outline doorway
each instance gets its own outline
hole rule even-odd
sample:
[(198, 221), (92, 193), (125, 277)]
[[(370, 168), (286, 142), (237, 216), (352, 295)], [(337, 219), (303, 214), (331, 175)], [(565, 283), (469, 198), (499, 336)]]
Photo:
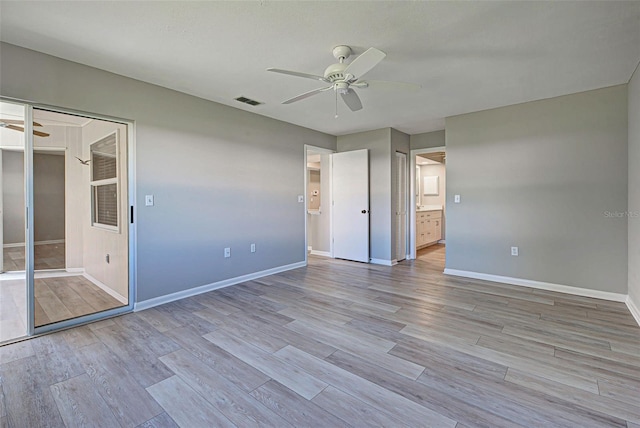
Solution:
[[(131, 261), (132, 207), (130, 172), (132, 167), (132, 125), (124, 121), (1, 101), (0, 109), (0, 155), (2, 159), (2, 209), (11, 204), (11, 210), (0, 210), (3, 229), (2, 262), (0, 277), (1, 322), (0, 329), (0, 343), (97, 319), (132, 310), (133, 277)], [(8, 301), (18, 319), (6, 320), (5, 314), (10, 313), (4, 306)], [(14, 106), (18, 106), (24, 113), (20, 118)]]
[(337, 153), (333, 150), (305, 145), (304, 157), (305, 175), (304, 189), (306, 194), (299, 202), (305, 201), (305, 262), (308, 262), (308, 254), (369, 263), (369, 157), (368, 150), (364, 149)]
[(413, 258), (440, 266), (444, 264), (446, 239), (445, 234), (446, 212), (446, 151), (444, 147), (430, 149), (412, 150), (412, 200), (414, 201), (412, 213), (412, 227), (411, 237)]
[(305, 194), (306, 216), (306, 248), (308, 254), (327, 257), (332, 257), (331, 222), (331, 155), (334, 151), (311, 146), (305, 146)]

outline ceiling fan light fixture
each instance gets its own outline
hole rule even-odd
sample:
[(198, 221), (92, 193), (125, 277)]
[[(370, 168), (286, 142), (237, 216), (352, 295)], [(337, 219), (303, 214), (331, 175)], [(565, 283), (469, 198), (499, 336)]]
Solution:
[(345, 82), (335, 83), (335, 90), (340, 94), (345, 94), (349, 92), (349, 85)]

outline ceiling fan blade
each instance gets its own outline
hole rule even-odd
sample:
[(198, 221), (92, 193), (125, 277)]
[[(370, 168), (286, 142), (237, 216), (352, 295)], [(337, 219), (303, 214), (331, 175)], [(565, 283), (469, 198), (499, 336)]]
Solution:
[(344, 71), (344, 75), (349, 74), (357, 78), (361, 78), (365, 74), (373, 68), (386, 57), (385, 53), (375, 48), (371, 47), (348, 65)]
[[(12, 124), (23, 125), (25, 121), (21, 120), (2, 119), (0, 119), (0, 123), (1, 122), (8, 124)], [(43, 125), (39, 124), (41, 123), (33, 122), (33, 125), (36, 126), (42, 127)]]
[[(3, 128), (5, 128), (10, 129), (21, 132), (24, 132), (24, 128), (13, 125), (8, 125)], [(33, 133), (34, 135), (42, 137), (48, 137), (50, 134), (43, 132), (34, 130)]]
[(359, 97), (353, 89), (349, 89), (347, 93), (342, 93), (341, 96), (346, 105), (353, 111), (361, 110), (363, 106)]
[(377, 89), (385, 89), (397, 91), (417, 91), (421, 89), (421, 85), (417, 84), (402, 82), (389, 81), (369, 80), (364, 81), (360, 81), (356, 83), (351, 85), (352, 86), (359, 88), (371, 87)]
[(9, 129), (16, 130), (14, 131), (24, 132), (24, 128), (13, 125), (7, 125), (3, 127), (7, 129)]
[(289, 99), (282, 102), (282, 104), (290, 104), (312, 96), (325, 91), (329, 90), (333, 88), (333, 86), (328, 86), (330, 87), (321, 88), (312, 90), (299, 95)]
[(280, 69), (272, 68), (268, 68), (267, 71), (283, 74), (289, 75), (317, 80), (329, 83), (329, 80), (328, 80), (322, 76), (314, 75), (306, 73)]

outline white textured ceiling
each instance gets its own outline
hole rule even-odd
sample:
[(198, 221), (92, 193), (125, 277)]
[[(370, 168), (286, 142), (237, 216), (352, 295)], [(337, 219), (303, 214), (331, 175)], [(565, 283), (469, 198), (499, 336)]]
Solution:
[[(444, 128), (444, 117), (480, 110), (593, 89), (627, 82), (640, 59), (640, 2), (509, 2), (319, 1), (281, 2), (264, 1), (205, 2), (17, 1), (0, 1), (0, 37), (3, 41), (173, 89), (224, 104), (335, 135), (388, 127), (412, 134)], [(279, 102), (323, 85), (319, 82), (265, 72), (269, 66), (319, 74), (334, 61), (330, 49), (339, 44), (350, 45), (359, 54), (371, 45), (386, 52), (388, 57), (366, 76), (371, 79), (411, 82), (423, 85), (418, 93), (358, 90), (365, 108), (353, 113), (340, 103), (338, 119), (334, 118), (335, 99), (331, 91), (287, 106)], [(252, 108), (233, 100), (241, 95), (266, 103)]]

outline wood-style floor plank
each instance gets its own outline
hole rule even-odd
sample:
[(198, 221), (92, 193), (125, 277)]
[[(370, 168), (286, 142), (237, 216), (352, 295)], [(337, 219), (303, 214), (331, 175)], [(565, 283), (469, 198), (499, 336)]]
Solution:
[(207, 426), (224, 427), (235, 427), (235, 425), (200, 395), (196, 392), (177, 376), (173, 376), (162, 381), (147, 388), (147, 390), (154, 398), (166, 411), (171, 418), (181, 427), (203, 427)]
[(185, 350), (180, 350), (160, 358), (162, 361), (188, 385), (202, 396), (237, 426), (248, 427), (272, 426), (285, 427), (291, 427), (288, 422), (237, 387), (223, 376), (207, 366)]
[(435, 426), (455, 426), (456, 422), (429, 409), (416, 404), (399, 395), (325, 361), (290, 346), (288, 346), (274, 354), (294, 367), (298, 367), (351, 395), (379, 410), (384, 412), (393, 417), (398, 418), (413, 426), (424, 424)]
[(349, 426), (345, 421), (336, 417), (311, 401), (306, 399), (274, 380), (270, 380), (251, 392), (252, 396), (281, 416), (294, 426), (302, 428), (314, 428), (319, 426), (330, 427), (338, 427)]
[(64, 427), (65, 425), (46, 381), (47, 377), (46, 370), (36, 356), (31, 356), (0, 365), (0, 380), (5, 398), (5, 405), (8, 424), (12, 427)]
[(315, 378), (298, 367), (286, 364), (281, 360), (273, 355), (263, 351), (256, 347), (228, 333), (219, 330), (203, 336), (208, 340), (261, 371), (275, 380), (288, 387), (305, 398), (310, 399), (314, 397), (327, 386), (327, 384)]
[(111, 410), (118, 421), (122, 426), (136, 426), (162, 413), (164, 411), (135, 380), (125, 368), (123, 362), (102, 343), (95, 343), (80, 348), (75, 352), (96, 390)]
[(329, 385), (328, 387), (311, 400), (317, 405), (352, 425), (358, 427), (374, 426), (387, 427), (409, 427), (401, 421), (403, 420), (390, 416), (344, 392)]
[(248, 364), (207, 340), (188, 327), (181, 328), (168, 331), (165, 333), (171, 337), (185, 349), (192, 353), (194, 356), (224, 376), (238, 387), (247, 392), (251, 391), (268, 381), (270, 378), (252, 365)]
[(165, 412), (139, 425), (137, 428), (178, 428), (178, 426), (172, 418)]
[(84, 374), (50, 386), (51, 391), (66, 427), (85, 427), (89, 426), (102, 427), (111, 427), (118, 426), (118, 421), (102, 398), (93, 387), (92, 383), (86, 374)]

